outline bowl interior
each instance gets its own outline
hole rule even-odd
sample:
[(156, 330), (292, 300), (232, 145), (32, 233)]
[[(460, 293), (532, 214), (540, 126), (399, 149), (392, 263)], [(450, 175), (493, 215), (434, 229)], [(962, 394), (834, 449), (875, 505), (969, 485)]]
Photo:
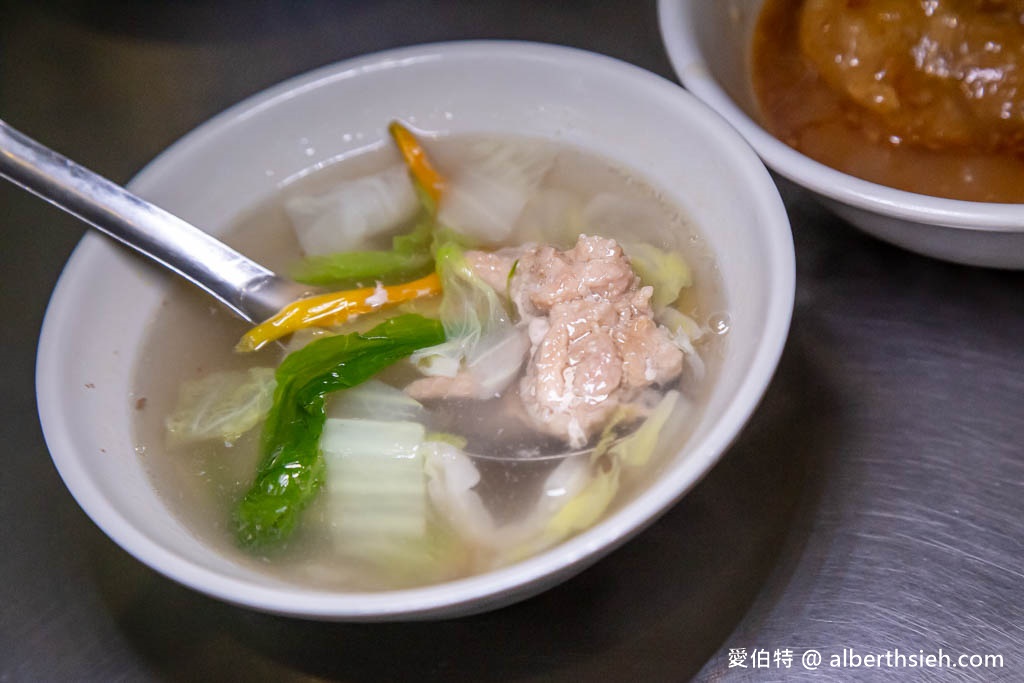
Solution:
[(63, 273), (47, 312), (38, 352), (37, 394), (45, 436), (58, 470), (80, 505), (106, 533), (137, 558), (182, 583), (228, 601), (270, 611), (324, 618), (364, 619), (457, 613), (493, 606), (536, 591), (583, 567), (644, 526), (687, 490), (713, 465), (754, 409), (775, 368), (787, 332), (793, 297), (793, 252), (786, 215), (768, 173), (738, 135), (702, 105), (668, 81), (614, 60), (565, 48), (517, 43), (465, 43), (417, 47), (378, 54), (331, 66), (287, 82), (228, 110), (173, 145), (134, 179), (132, 190), (214, 234), (224, 231), (239, 213), (275, 194), (284, 179), (384, 143), (387, 122), (397, 117), (434, 134), (515, 133), (551, 139), (587, 149), (639, 172), (691, 216), (717, 256), (732, 321), (723, 367), (697, 430), (685, 444), (667, 444), (675, 451), (661, 477), (642, 495), (587, 532), (536, 557), (498, 571), (442, 585), (370, 595), (320, 592), (287, 586), (227, 560), (199, 541), (172, 516), (150, 486), (145, 467), (146, 453), (137, 453), (132, 440), (132, 378), (144, 330), (162, 301), (171, 275), (92, 233), (82, 241)]

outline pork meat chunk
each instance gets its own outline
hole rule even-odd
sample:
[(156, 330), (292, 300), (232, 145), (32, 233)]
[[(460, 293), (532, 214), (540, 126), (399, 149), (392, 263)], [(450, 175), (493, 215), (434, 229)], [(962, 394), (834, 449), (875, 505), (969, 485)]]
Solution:
[(520, 385), (520, 394), (527, 419), (535, 429), (564, 439), (576, 448), (584, 445), (594, 431), (600, 428), (619, 404), (615, 394), (622, 382), (623, 366), (612, 335), (618, 315), (608, 301), (578, 299), (573, 301), (556, 304), (550, 315), (548, 328), (532, 355)]
[(635, 293), (630, 310), (644, 313), (622, 316), (615, 332), (616, 345), (623, 362), (623, 385), (632, 393), (653, 385), (666, 385), (682, 373), (683, 354), (666, 329), (657, 325), (653, 318), (649, 302), (653, 292), (652, 287), (643, 287)]
[(614, 240), (595, 236), (581, 235), (573, 249), (562, 251), (548, 245), (538, 246), (525, 250), (519, 257), (515, 274), (510, 283), (509, 290), (513, 301), (524, 317), (547, 313), (555, 304), (592, 296), (611, 301), (636, 288), (638, 280), (621, 248)]
[(481, 398), (490, 396), (483, 396), (484, 390), (479, 381), (468, 372), (462, 371), (452, 377), (444, 376), (434, 376), (422, 377), (413, 381), (405, 387), (405, 393), (415, 400), (420, 401), (439, 399), (466, 398)]
[(525, 376), (519, 386), (525, 414), (534, 428), (565, 440), (571, 447), (582, 447), (601, 429), (619, 405), (636, 399), (644, 388), (673, 381), (682, 371), (682, 352), (671, 340), (667, 331), (655, 323), (650, 303), (652, 288), (642, 286), (615, 240), (582, 235), (574, 248), (563, 252), (547, 246), (530, 249), (522, 255), (509, 287), (512, 297), (528, 320), (533, 347)]

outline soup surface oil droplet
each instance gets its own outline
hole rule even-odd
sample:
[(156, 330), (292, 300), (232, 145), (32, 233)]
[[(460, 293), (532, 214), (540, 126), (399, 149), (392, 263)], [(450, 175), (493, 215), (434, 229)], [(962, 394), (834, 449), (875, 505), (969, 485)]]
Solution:
[(731, 319), (728, 313), (724, 312), (715, 312), (708, 317), (708, 327), (715, 335), (724, 335), (729, 332), (731, 325)]

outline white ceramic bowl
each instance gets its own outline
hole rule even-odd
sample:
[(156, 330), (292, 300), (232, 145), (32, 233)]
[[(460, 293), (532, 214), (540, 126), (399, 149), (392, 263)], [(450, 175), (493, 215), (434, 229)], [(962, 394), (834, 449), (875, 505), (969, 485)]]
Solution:
[(919, 253), (964, 264), (1006, 268), (1024, 268), (1024, 205), (971, 202), (933, 197), (894, 189), (851, 176), (814, 161), (776, 139), (759, 125), (748, 69), (753, 30), (763, 0), (659, 0), (660, 29), (671, 61), (684, 87), (724, 116), (748, 140), (769, 167), (789, 179), (815, 192), (834, 212), (869, 234)]
[(647, 525), (696, 483), (721, 456), (755, 408), (774, 371), (788, 331), (794, 293), (794, 255), (786, 213), (768, 172), (743, 140), (716, 115), (677, 86), (640, 69), (605, 57), (561, 47), (522, 43), (474, 42), (423, 46), (380, 53), (329, 66), (271, 88), (216, 117), (170, 147), (130, 183), (138, 193), (215, 234), (225, 229), (241, 211), (276, 193), (279, 180), (386, 139), (385, 123), (397, 117), (438, 133), (510, 132), (548, 138), (587, 148), (641, 172), (696, 219), (718, 258), (732, 320), (723, 369), (695, 435), (671, 457), (663, 475), (645, 492), (588, 531), (544, 553), (498, 571), (428, 587), (371, 594), (331, 592), (289, 586), (232, 562), (197, 540), (160, 502), (133, 447), (129, 390), (141, 340), (166, 288), (167, 277), (106, 239), (91, 233), (81, 242), (59, 280), (46, 315), (38, 351), (37, 396), (45, 438), (61, 476), (81, 507), (120, 546), (164, 575), (222, 600), (271, 612), (325, 619), (371, 620), (461, 614), (495, 607), (540, 591), (584, 568)]

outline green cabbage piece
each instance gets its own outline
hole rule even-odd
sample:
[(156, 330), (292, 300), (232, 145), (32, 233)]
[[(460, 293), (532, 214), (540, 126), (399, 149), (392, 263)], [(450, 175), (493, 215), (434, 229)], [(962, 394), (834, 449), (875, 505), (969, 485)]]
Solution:
[(680, 391), (672, 390), (666, 393), (657, 405), (635, 432), (625, 437), (610, 448), (609, 453), (625, 466), (635, 468), (642, 467), (648, 463), (656, 448), (660, 434), (680, 399)]
[(433, 222), (425, 212), (416, 226), (411, 232), (393, 237), (391, 251), (352, 251), (308, 257), (293, 267), (291, 273), (293, 278), (302, 283), (339, 289), (371, 285), (378, 281), (386, 285), (409, 281), (426, 275), (435, 267), (430, 248), (433, 237)]
[(216, 372), (197, 380), (187, 381), (181, 386), (176, 408), (166, 421), (167, 431), (174, 442), (187, 443), (205, 440), (218, 439), (230, 444), (259, 423), (271, 408), (275, 385), (274, 369), (258, 367), (243, 371), (228, 371)]
[(511, 560), (522, 559), (564, 540), (591, 527), (605, 514), (619, 491), (624, 470), (646, 466), (657, 446), (659, 436), (681, 397), (679, 391), (669, 391), (662, 399), (638, 429), (617, 443), (597, 449), (590, 456), (570, 458), (563, 461), (546, 479), (541, 496), (531, 515), (519, 523), (516, 535), (519, 541), (505, 557)]
[(500, 332), (512, 325), (509, 314), (500, 295), (475, 272), (466, 260), (463, 248), (455, 242), (449, 242), (438, 248), (435, 257), (443, 291), (440, 314), (447, 338), (460, 346), (467, 361), (472, 362), (483, 340), (496, 332)]
[(618, 491), (620, 483), (620, 463), (617, 458), (598, 458), (591, 465), (591, 476), (580, 491), (570, 498), (548, 520), (542, 537), (546, 545), (551, 545), (588, 528), (597, 522), (607, 509)]
[(481, 389), (481, 397), (492, 396), (500, 391), (516, 376), (529, 348), (529, 341), (525, 333), (513, 323), (501, 295), (476, 274), (466, 259), (463, 247), (455, 241), (449, 241), (438, 247), (435, 256), (443, 291), (439, 314), (445, 329), (447, 341), (441, 345), (420, 350), (413, 354), (412, 360), (423, 373), (433, 375), (454, 376), (461, 368), (469, 371), (476, 379)]
[(689, 287), (693, 284), (692, 272), (685, 260), (674, 251), (664, 250), (645, 242), (628, 242), (620, 244), (629, 259), (634, 270), (640, 278), (643, 285), (653, 286), (652, 307), (656, 312), (668, 306), (678, 299), (682, 289)]

